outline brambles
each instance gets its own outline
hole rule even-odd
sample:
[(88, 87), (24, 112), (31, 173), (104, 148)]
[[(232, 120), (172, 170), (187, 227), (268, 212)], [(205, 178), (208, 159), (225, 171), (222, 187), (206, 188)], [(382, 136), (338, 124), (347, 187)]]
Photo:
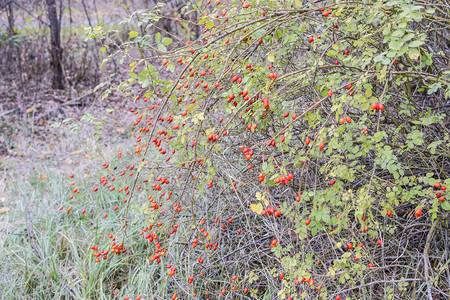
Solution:
[[(103, 164), (105, 175), (93, 187), (115, 199), (108, 212), (111, 216), (120, 214), (114, 232), (102, 239), (99, 264), (137, 251), (128, 247), (125, 255), (119, 245), (114, 248), (112, 242), (126, 245), (131, 240), (139, 240), (151, 263), (168, 267), (154, 276), (165, 280), (168, 296), (183, 293), (210, 296), (211, 298), (240, 297), (249, 292), (250, 297), (259, 298), (266, 294), (296, 298), (300, 292), (308, 298), (340, 297), (340, 290), (348, 291), (349, 297), (358, 297), (353, 288), (363, 281), (377, 286), (385, 271), (395, 280), (411, 281), (409, 286), (394, 289), (398, 298), (420, 287), (417, 277), (406, 271), (412, 264), (420, 264), (410, 247), (424, 249), (423, 239), (416, 238), (411, 244), (391, 242), (398, 236), (408, 239), (412, 236), (404, 230), (417, 220), (411, 217), (414, 210), (421, 223), (443, 230), (440, 219), (449, 209), (444, 188), (435, 181), (448, 184), (448, 146), (441, 97), (424, 96), (419, 86), (427, 85), (428, 91), (439, 91), (444, 96), (449, 81), (427, 66), (434, 62), (428, 49), (420, 46), (431, 32), (411, 33), (406, 42), (397, 38), (407, 33), (397, 25), (418, 22), (418, 15), (398, 14), (396, 9), (354, 3), (350, 8), (339, 3), (323, 3), (327, 9), (319, 10), (310, 3), (298, 8), (292, 0), (292, 10), (287, 10), (278, 1), (243, 2), (242, 7), (217, 2), (204, 8), (209, 12), (196, 21), (203, 29), (203, 35), (196, 40), (181, 36), (179, 45), (172, 45), (174, 39), (161, 36), (137, 36), (124, 46), (130, 54), (134, 49), (143, 55), (122, 57), (130, 67), (130, 78), (118, 88), (130, 99), (135, 107), (127, 113), (133, 116), (133, 142), (120, 156)], [(424, 59), (423, 64), (411, 63), (407, 71), (396, 71), (391, 63), (393, 57), (404, 60)], [(440, 236), (434, 235), (432, 251), (444, 251), (445, 245)], [(419, 4), (401, 4), (420, 15), (424, 9)], [(124, 233), (133, 226), (139, 226), (139, 233), (129, 236)], [(78, 193), (63, 206), (74, 207)], [(430, 101), (435, 110), (426, 111), (424, 101)], [(160, 75), (163, 71), (174, 74), (168, 81)], [(375, 298), (384, 298), (388, 296), (378, 288)], [(376, 11), (383, 22), (367, 16)], [(437, 280), (434, 285), (443, 290), (444, 282)], [(398, 274), (389, 267), (395, 262)], [(373, 42), (362, 38), (369, 34)], [(437, 194), (432, 188), (442, 188)]]

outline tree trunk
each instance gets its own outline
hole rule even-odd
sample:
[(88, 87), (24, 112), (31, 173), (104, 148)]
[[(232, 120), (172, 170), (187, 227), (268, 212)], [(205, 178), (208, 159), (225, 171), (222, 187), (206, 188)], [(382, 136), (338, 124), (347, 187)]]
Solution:
[(2, 1), (4, 2), (3, 4), (5, 7), (8, 20), (8, 32), (9, 36), (13, 36), (14, 34), (14, 17), (12, 7), (12, 1), (6, 0)]
[(62, 50), (60, 42), (60, 24), (58, 18), (55, 0), (46, 0), (48, 11), (48, 15), (50, 24), (51, 34), (51, 51), (50, 49), (51, 57), (51, 65), (53, 72), (52, 84), (52, 88), (57, 89), (64, 89), (64, 79), (62, 65)]

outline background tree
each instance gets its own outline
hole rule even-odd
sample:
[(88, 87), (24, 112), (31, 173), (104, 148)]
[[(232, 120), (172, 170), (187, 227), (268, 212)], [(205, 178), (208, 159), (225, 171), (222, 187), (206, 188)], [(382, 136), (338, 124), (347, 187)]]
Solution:
[(8, 33), (10, 36), (14, 35), (14, 13), (12, 7), (12, 0), (3, 0), (2, 3), (2, 8), (4, 8), (5, 9), (8, 21)]
[(51, 45), (50, 49), (51, 59), (51, 64), (53, 73), (52, 82), (52, 88), (57, 89), (64, 89), (64, 78), (62, 66), (62, 51), (60, 37), (60, 21), (58, 17), (56, 5), (56, 0), (46, 0), (47, 7), (48, 11), (48, 16), (50, 24), (50, 31), (51, 29), (50, 40)]

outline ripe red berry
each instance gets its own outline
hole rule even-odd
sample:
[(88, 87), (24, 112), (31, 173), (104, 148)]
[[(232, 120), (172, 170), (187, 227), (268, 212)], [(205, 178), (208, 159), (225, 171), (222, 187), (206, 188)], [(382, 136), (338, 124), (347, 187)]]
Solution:
[(420, 208), (415, 211), (415, 215), (418, 219), (421, 215), (422, 217), (422, 211)]

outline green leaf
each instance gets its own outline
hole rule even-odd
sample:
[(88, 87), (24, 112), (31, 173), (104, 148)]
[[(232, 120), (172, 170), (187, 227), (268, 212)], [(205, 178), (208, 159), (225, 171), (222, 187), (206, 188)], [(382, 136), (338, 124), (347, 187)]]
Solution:
[(416, 48), (411, 48), (413, 49), (409, 49), (408, 53), (409, 57), (413, 60), (417, 60), (420, 56), (420, 51)]
[(331, 220), (330, 217), (331, 216), (327, 213), (323, 215), (322, 214), (322, 219), (325, 223), (329, 224)]
[(436, 82), (438, 83), (435, 83), (428, 87), (430, 88), (428, 90), (427, 93), (429, 95), (437, 91), (441, 86), (441, 82)]
[(161, 52), (166, 52), (167, 50), (167, 48), (162, 44), (158, 44), (157, 47)]
[(161, 35), (159, 32), (155, 35), (155, 39), (156, 43), (159, 43), (161, 40)]
[(338, 53), (334, 50), (330, 50), (327, 52), (327, 56), (332, 57), (336, 56), (337, 54)]
[(424, 42), (420, 40), (418, 40), (411, 42), (409, 45), (410, 48), (415, 48), (421, 46), (423, 43), (424, 45)]
[(443, 203), (442, 201), (442, 208), (447, 211), (450, 210), (450, 203), (448, 201), (444, 201)]
[(393, 37), (399, 37), (403, 36), (403, 35), (405, 31), (405, 29), (399, 29), (395, 31), (390, 35)]
[(401, 50), (399, 49), (403, 46), (404, 42), (403, 40), (394, 40), (389, 43), (389, 48), (393, 50)]
[(171, 38), (165, 37), (162, 39), (162, 44), (166, 46), (171, 44), (173, 40)]

